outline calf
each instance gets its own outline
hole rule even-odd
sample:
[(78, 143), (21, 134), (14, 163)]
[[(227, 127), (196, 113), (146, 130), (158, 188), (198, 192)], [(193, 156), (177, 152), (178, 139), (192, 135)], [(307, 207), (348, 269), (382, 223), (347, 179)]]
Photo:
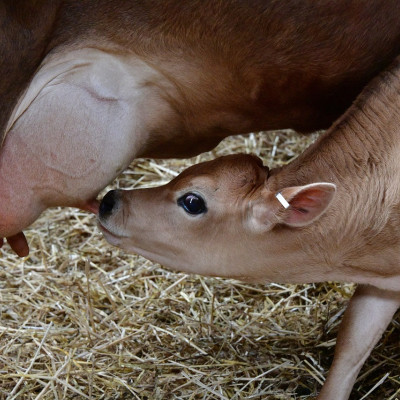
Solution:
[(400, 50), (400, 3), (396, 0), (331, 0), (327, 1), (221, 0), (96, 0), (0, 0), (0, 142), (4, 141), (0, 156), (0, 238), (8, 237), (11, 244), (20, 255), (27, 254), (28, 248), (21, 231), (35, 220), (48, 206), (72, 206), (96, 211), (95, 199), (98, 193), (138, 156), (153, 157), (185, 157), (210, 149), (228, 135), (267, 129), (286, 128), (308, 131), (326, 127), (345, 110), (367, 82), (392, 61)]
[(100, 225), (108, 242), (131, 252), (136, 252), (169, 267), (188, 272), (229, 277), (255, 282), (282, 282), (301, 283), (331, 280), (360, 283), (345, 314), (338, 337), (335, 360), (319, 398), (335, 400), (347, 399), (360, 368), (400, 304), (400, 123), (400, 59), (392, 67), (369, 85), (345, 114), (301, 156), (285, 167), (270, 170), (262, 165), (261, 160), (251, 155), (231, 155), (191, 167), (166, 185), (158, 188), (127, 191), (112, 191), (105, 196), (100, 207)]

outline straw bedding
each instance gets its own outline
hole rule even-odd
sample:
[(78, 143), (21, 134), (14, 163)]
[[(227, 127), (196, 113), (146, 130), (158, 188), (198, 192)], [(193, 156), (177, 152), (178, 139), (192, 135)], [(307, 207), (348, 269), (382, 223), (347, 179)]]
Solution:
[[(193, 276), (171, 272), (136, 255), (129, 255), (107, 244), (101, 236), (93, 216), (75, 209), (50, 209), (26, 232), (32, 250), (28, 258), (16, 258), (5, 245), (1, 252), (0, 277), (0, 399), (146, 399), (151, 400), (188, 399), (313, 399), (323, 381), (332, 359), (337, 331), (344, 308), (354, 289), (353, 285), (341, 285), (334, 283), (303, 285), (252, 285), (233, 280)], [(137, 160), (112, 187), (131, 188), (163, 184), (192, 163), (235, 152), (252, 152), (261, 156), (268, 165), (285, 164), (305, 148), (315, 137), (301, 137), (288, 130), (225, 139), (215, 151), (190, 160), (173, 160), (167, 161)], [(352, 399), (400, 399), (399, 379), (399, 321), (394, 320), (364, 367), (355, 386)]]

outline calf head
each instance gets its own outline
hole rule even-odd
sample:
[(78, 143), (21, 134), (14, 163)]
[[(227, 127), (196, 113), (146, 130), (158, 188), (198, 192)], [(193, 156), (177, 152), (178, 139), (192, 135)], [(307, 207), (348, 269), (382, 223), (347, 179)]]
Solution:
[(314, 183), (303, 186), (280, 187), (279, 192), (269, 181), (269, 169), (263, 165), (260, 159), (251, 155), (240, 154), (223, 157), (190, 167), (166, 185), (160, 187), (127, 191), (110, 191), (101, 202), (99, 217), (100, 225), (108, 242), (130, 252), (135, 252), (169, 267), (205, 275), (226, 276), (249, 280), (258, 280), (261, 276), (270, 280), (281, 279), (286, 270), (280, 268), (282, 257), (286, 266), (296, 261), (296, 253), (301, 251), (296, 235), (303, 229), (318, 219), (328, 207), (335, 192), (335, 185), (327, 183)]

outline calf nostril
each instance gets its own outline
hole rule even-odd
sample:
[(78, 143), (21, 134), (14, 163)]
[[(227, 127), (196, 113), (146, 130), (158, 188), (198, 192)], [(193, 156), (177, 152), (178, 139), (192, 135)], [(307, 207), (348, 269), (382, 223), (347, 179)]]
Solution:
[(105, 217), (109, 216), (112, 212), (118, 200), (118, 192), (115, 190), (111, 190), (105, 195), (100, 204), (99, 210), (99, 214), (101, 217)]

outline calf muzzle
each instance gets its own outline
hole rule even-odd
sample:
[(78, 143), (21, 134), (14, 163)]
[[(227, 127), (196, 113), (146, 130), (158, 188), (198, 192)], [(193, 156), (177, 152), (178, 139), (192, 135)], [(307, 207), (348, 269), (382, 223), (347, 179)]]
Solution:
[(99, 211), (99, 215), (101, 219), (105, 219), (109, 217), (116, 208), (121, 196), (118, 190), (111, 190), (105, 195), (100, 204)]

